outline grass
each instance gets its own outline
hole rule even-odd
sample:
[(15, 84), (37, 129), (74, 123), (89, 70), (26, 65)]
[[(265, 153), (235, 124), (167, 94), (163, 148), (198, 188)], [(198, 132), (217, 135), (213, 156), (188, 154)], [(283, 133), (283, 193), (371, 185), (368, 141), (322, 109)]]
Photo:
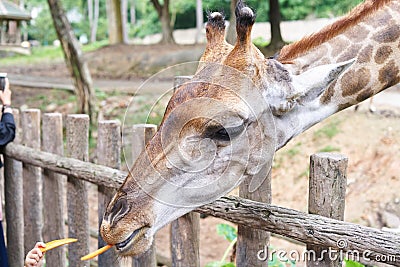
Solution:
[(318, 151), (319, 152), (340, 152), (340, 148), (329, 145), (326, 146)]
[(57, 106), (61, 106), (65, 104), (70, 102), (75, 103), (77, 102), (77, 97), (73, 94), (71, 92), (61, 91), (57, 89), (49, 90), (50, 91), (46, 94), (40, 94), (30, 97), (26, 99), (26, 102), (28, 106), (38, 108), (43, 111), (45, 111), (48, 105), (53, 104)]
[[(63, 60), (63, 53), (61, 47), (49, 46), (40, 46), (38, 47), (32, 47), (31, 51), (31, 55), (26, 55), (16, 54), (13, 56), (2, 58), (0, 58), (0, 64), (4, 66), (22, 65), (26, 65), (49, 61), (59, 60)], [(108, 40), (105, 40), (82, 46), (82, 52), (89, 52), (95, 50), (108, 44)]]
[(298, 154), (299, 154), (301, 150), (300, 148), (302, 144), (300, 141), (299, 143), (298, 143), (293, 147), (288, 150), (287, 153), (290, 158), (292, 158)]
[(340, 133), (339, 124), (340, 126), (341, 121), (337, 120), (333, 120), (331, 121), (320, 129), (315, 132), (314, 133), (314, 138), (326, 138), (331, 139), (339, 133)]
[(269, 40), (267, 40), (263, 37), (260, 36), (254, 39), (253, 40), (254, 45), (256, 45), (258, 47), (265, 47), (269, 44)]

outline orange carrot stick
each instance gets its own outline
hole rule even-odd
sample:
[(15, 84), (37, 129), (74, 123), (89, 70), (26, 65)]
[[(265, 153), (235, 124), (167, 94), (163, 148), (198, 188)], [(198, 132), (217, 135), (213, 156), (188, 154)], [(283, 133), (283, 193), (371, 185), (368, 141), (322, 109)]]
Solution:
[(113, 245), (107, 245), (93, 252), (88, 254), (88, 255), (81, 257), (81, 261), (85, 261), (93, 258), (101, 254), (110, 249)]
[(48, 242), (45, 245), (47, 246), (43, 248), (41, 247), (39, 248), (43, 253), (47, 251), (58, 247), (64, 245), (78, 241), (77, 239), (71, 238), (64, 238), (66, 239), (55, 240)]

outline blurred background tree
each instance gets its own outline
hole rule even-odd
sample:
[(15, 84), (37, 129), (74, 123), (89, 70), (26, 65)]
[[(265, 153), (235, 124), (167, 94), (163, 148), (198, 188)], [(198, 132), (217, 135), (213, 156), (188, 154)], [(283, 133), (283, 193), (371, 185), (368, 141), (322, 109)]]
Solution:
[[(77, 36), (80, 37), (85, 36), (88, 41), (109, 39), (106, 6), (106, 0), (62, 0), (67, 16)], [(308, 19), (324, 17), (334, 17), (343, 15), (363, 0), (278, 0), (280, 7), (280, 11), (282, 20), (293, 20)], [(124, 0), (126, 2), (124, 10), (127, 22), (122, 23), (131, 22), (125, 25), (126, 31), (126, 35), (130, 38), (138, 37), (141, 38), (147, 35), (162, 32), (162, 25), (158, 14), (152, 2), (157, 2), (161, 5), (165, 5), (163, 0)], [(46, 2), (41, 0), (27, 0), (25, 3), (27, 10), (33, 10), (34, 15), (34, 19), (29, 27), (29, 38), (37, 40), (44, 44), (52, 43), (56, 39), (56, 35), (52, 26), (50, 13)], [(171, 29), (196, 28), (196, 1), (192, 0), (169, 0), (169, 7), (170, 25)], [(230, 0), (202, 0), (203, 12), (204, 21), (207, 17), (207, 12), (218, 11), (223, 12), (228, 21), (231, 17)], [(248, 0), (245, 2), (257, 12), (257, 22), (264, 22), (269, 21), (270, 4), (268, 0)], [(96, 1), (98, 1), (98, 19), (97, 28), (95, 36), (91, 35), (91, 25), (94, 25), (95, 12), (94, 11)], [(92, 8), (89, 7), (92, 2)]]

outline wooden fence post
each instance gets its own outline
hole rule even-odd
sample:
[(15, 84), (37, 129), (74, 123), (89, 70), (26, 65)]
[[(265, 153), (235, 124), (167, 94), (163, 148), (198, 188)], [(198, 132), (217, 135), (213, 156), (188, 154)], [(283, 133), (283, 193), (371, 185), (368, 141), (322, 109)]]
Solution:
[[(68, 247), (69, 255), (68, 253), (69, 266), (83, 267), (87, 265), (87, 262), (80, 261), (80, 257), (87, 254), (89, 251), (89, 226), (88, 203), (88, 183), (72, 176), (68, 176), (67, 200), (68, 210), (68, 223), (69, 235), (70, 237), (79, 238), (79, 242), (73, 243)], [(76, 115), (69, 115), (68, 114), (66, 124), (67, 149), (69, 157), (84, 161), (88, 161), (88, 145), (89, 123), (89, 115), (78, 114)]]
[[(120, 169), (121, 161), (121, 125), (119, 121), (113, 120), (111, 121), (100, 121), (98, 124), (97, 155), (98, 164), (104, 165), (116, 169)], [(106, 207), (115, 193), (115, 189), (110, 188), (103, 186), (98, 186), (98, 204), (99, 226), (100, 227)], [(108, 267), (119, 266), (116, 255), (114, 250), (109, 250), (98, 257), (98, 266), (106, 266)], [(100, 248), (106, 245), (100, 234), (98, 237), (98, 247)]]
[[(42, 240), (43, 208), (42, 195), (42, 184), (43, 182), (41, 172), (41, 168), (27, 164), (23, 164), (23, 181), (24, 225), (24, 245), (25, 255), (33, 248), (37, 241)], [(39, 109), (28, 109), (22, 112), (21, 120), (22, 132), (22, 144), (29, 147), (39, 150), (41, 149), (40, 140), (40, 125), (41, 113)]]
[[(46, 205), (43, 211), (44, 222), (43, 229), (43, 241), (47, 242), (52, 240), (65, 238), (64, 231), (64, 208), (63, 201), (65, 193), (66, 176), (44, 169), (43, 174), (44, 183), (43, 184), (43, 199), (46, 200)], [(63, 129), (62, 114), (58, 113), (48, 113), (43, 115), (42, 128), (42, 151), (48, 152), (59, 155), (64, 155)], [(65, 266), (66, 264), (66, 252), (64, 247), (54, 250), (52, 250), (46, 253), (46, 266), (50, 267)]]
[[(134, 162), (144, 148), (145, 143), (149, 141), (155, 133), (157, 129), (157, 125), (147, 124), (139, 124), (137, 125), (133, 125), (133, 131), (132, 136), (133, 140), (132, 147), (132, 161)], [(156, 251), (154, 242), (150, 249), (144, 254), (140, 256), (133, 258), (132, 267), (153, 267), (157, 266), (156, 257)]]
[[(343, 221), (344, 217), (346, 186), (346, 173), (348, 160), (346, 156), (340, 154), (324, 153), (319, 153), (311, 156), (310, 161), (309, 201), (308, 205), (309, 213), (323, 216)], [(339, 258), (339, 253), (327, 253), (330, 248), (313, 245), (307, 245), (307, 251), (311, 251), (315, 252), (315, 259), (307, 259), (307, 267), (322, 266), (333, 266), (331, 267), (341, 266), (341, 261)], [(331, 259), (330, 255), (337, 257), (336, 259)], [(347, 243), (346, 239), (343, 243)], [(325, 250), (325, 254), (321, 252)]]
[[(199, 248), (200, 220), (200, 216), (199, 213), (191, 212), (185, 215), (184, 215), (171, 223), (171, 245), (172, 267), (200, 267)], [(174, 88), (176, 88), (180, 85), (190, 80), (192, 76), (176, 76), (174, 80)]]
[[(263, 249), (268, 256), (268, 249), (270, 234), (269, 232), (248, 227), (239, 224), (238, 229), (238, 234), (236, 256), (236, 265), (242, 267), (247, 266), (251, 267), (268, 266), (268, 260), (264, 260), (258, 259), (259, 251)], [(271, 204), (271, 173), (269, 173), (263, 182), (257, 190), (251, 193), (248, 190), (252, 176), (242, 182), (239, 187), (239, 195), (240, 197), (256, 201)]]
[(200, 220), (199, 213), (191, 212), (179, 218), (171, 223), (171, 246), (172, 266), (181, 267), (189, 267), (191, 266), (196, 267), (200, 266), (199, 252), (199, 248)]
[[(5, 189), (5, 210), (7, 225), (7, 248), (9, 264), (11, 266), (24, 266), (24, 221), (23, 198), (23, 177), (22, 162), (10, 158), (4, 155), (4, 167)], [(15, 109), (13, 111), (16, 128), (16, 135), (14, 143), (21, 143), (21, 134), (19, 110)]]

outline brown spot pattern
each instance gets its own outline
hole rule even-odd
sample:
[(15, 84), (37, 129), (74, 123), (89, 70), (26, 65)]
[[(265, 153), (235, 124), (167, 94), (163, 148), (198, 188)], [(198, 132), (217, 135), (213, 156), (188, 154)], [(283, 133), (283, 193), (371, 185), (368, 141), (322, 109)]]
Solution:
[[(318, 32), (302, 39), (301, 40), (286, 46), (281, 50), (278, 59), (279, 61), (284, 62), (290, 61), (301, 55), (341, 34), (350, 28), (363, 22), (371, 15), (382, 17), (386, 15), (386, 12), (375, 14), (385, 6), (389, 4), (392, 0), (380, 0), (378, 1), (365, 1), (352, 10), (348, 15), (339, 19), (334, 23), (325, 27)], [(382, 20), (385, 24), (382, 25), (388, 25), (388, 20)], [(391, 17), (389, 14), (389, 20)]]
[(386, 88), (394, 85), (400, 82), (400, 78), (399, 69), (396, 65), (394, 60), (392, 60), (386, 64), (379, 72), (379, 80), (384, 86), (384, 88)]
[(324, 104), (328, 104), (331, 100), (335, 92), (334, 89), (335, 85), (336, 87), (337, 80), (333, 81), (328, 88), (321, 97), (321, 103)]
[(351, 44), (349, 40), (344, 38), (345, 37), (338, 36), (338, 37), (333, 39), (331, 43), (332, 48), (333, 48), (331, 52), (332, 57), (335, 57), (348, 47)]
[(387, 30), (380, 32), (379, 32), (372, 37), (375, 41), (382, 43), (388, 43), (396, 41), (400, 36), (400, 26), (398, 25), (391, 25)]
[(389, 21), (393, 20), (392, 19), (392, 16), (387, 12), (381, 12), (384, 14), (378, 14), (382, 16), (376, 16), (376, 18), (372, 19), (370, 23), (368, 24), (374, 28), (379, 28), (388, 25)]
[(370, 78), (370, 71), (366, 68), (361, 68), (361, 69), (354, 71), (356, 70), (351, 70), (345, 73), (342, 78), (341, 80), (342, 94), (343, 97), (350, 96), (355, 94), (361, 90), (366, 87), (369, 82)]
[(348, 103), (340, 104), (338, 107), (339, 112), (341, 110), (343, 110), (349, 107), (350, 106), (354, 105), (356, 103), (352, 103), (350, 102)]
[(370, 97), (374, 94), (373, 90), (370, 89), (372, 88), (368, 88), (366, 89), (361, 91), (360, 93), (356, 98), (357, 102), (361, 102)]
[(355, 58), (360, 50), (362, 46), (359, 44), (351, 46), (349, 49), (348, 49), (342, 54), (340, 56), (337, 60), (337, 62), (340, 62), (349, 60)]
[(365, 41), (365, 39), (367, 39), (369, 32), (364, 26), (360, 25), (356, 25), (345, 32), (344, 35), (350, 39), (353, 43), (357, 43)]
[(360, 52), (358, 56), (358, 58), (357, 62), (360, 63), (365, 63), (370, 62), (372, 56), (373, 50), (373, 46), (371, 45), (366, 46), (368, 47), (363, 48)]
[(327, 64), (331, 64), (332, 62), (331, 63), (331, 58), (325, 57), (320, 60), (320, 64), (324, 65)]
[(385, 61), (390, 55), (393, 51), (391, 47), (389, 46), (385, 46), (378, 48), (378, 49), (376, 53), (374, 58), (376, 63), (379, 64), (383, 64)]

